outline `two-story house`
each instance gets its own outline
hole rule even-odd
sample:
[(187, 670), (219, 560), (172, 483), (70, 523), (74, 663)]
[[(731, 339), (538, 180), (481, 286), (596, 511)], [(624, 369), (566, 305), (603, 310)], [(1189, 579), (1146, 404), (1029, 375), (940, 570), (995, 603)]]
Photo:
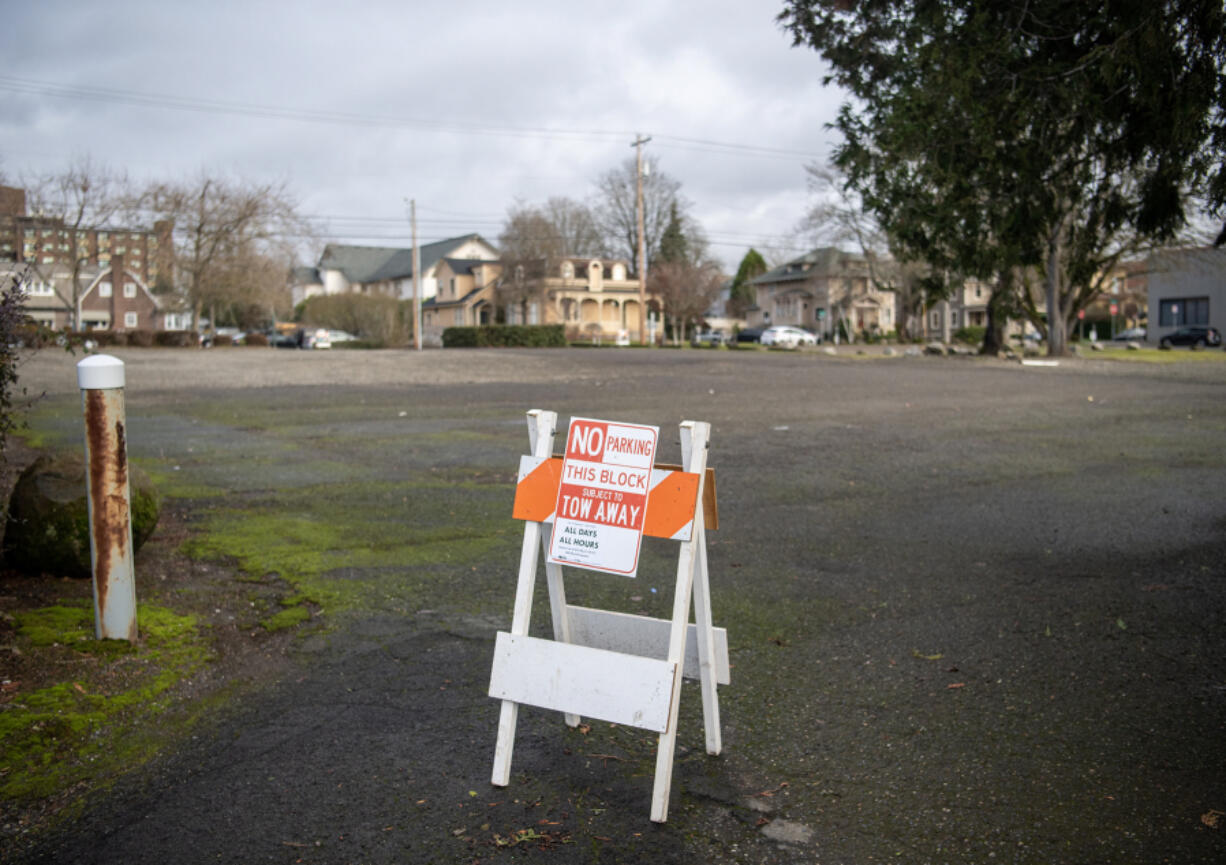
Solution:
[(427, 344), (440, 345), (442, 332), (448, 327), (492, 324), (496, 321), (495, 304), (495, 287), (502, 268), (498, 260), (460, 259), (446, 257), (439, 262), (436, 272), (436, 295), (422, 305), (423, 339)]
[[(411, 300), (413, 296), (413, 250), (406, 247), (374, 247), (338, 244), (327, 244), (315, 268), (297, 268), (293, 273), (291, 291), (295, 305), (312, 296), (354, 293), (387, 296), (402, 300)], [(421, 300), (427, 300), (435, 296), (438, 288), (438, 266), (444, 258), (476, 260), (494, 260), (498, 258), (497, 250), (477, 234), (470, 234), (419, 246)]]
[(756, 304), (747, 311), (747, 323), (752, 327), (767, 327), (773, 325), (795, 325), (830, 338), (839, 328), (857, 333), (888, 333), (896, 329), (896, 298), (894, 292), (877, 288), (871, 279), (869, 264), (863, 255), (827, 247), (815, 249), (751, 280), (756, 295)]
[(637, 278), (630, 277), (628, 262), (612, 259), (568, 257), (552, 263), (532, 262), (510, 265), (504, 269), (497, 291), (497, 302), (507, 324), (563, 324), (569, 339), (616, 339), (620, 337), (636, 342), (641, 342), (639, 284)]

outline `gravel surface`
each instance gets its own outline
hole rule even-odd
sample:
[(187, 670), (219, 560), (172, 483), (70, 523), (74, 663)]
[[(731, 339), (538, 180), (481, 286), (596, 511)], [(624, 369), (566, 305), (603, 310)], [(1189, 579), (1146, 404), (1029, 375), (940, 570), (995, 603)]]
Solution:
[[(312, 353), (232, 348), (212, 351), (125, 350), (132, 457), (172, 462), (198, 482), (226, 486), (238, 503), (276, 487), (344, 499), (404, 474), (511, 472), (527, 444), (522, 413), (531, 408), (661, 425), (661, 460), (677, 461), (676, 424), (687, 417), (713, 423), (710, 463), (717, 470), (721, 529), (709, 536), (715, 622), (729, 630), (733, 683), (720, 691), (725, 753), (705, 756), (697, 689), (686, 687), (669, 823), (650, 824), (652, 738), (599, 722), (571, 732), (553, 712), (523, 711), (509, 788), (489, 786), (498, 705), (486, 696), (494, 632), (510, 623), (515, 567), (504, 545), (402, 573), (435, 573), (440, 604), (412, 603), (396, 595), (300, 642), (294, 671), (227, 713), (176, 752), (113, 787), (20, 862), (819, 862), (1214, 863), (1226, 860), (1226, 450), (1226, 364), (1143, 365), (1085, 359), (1039, 369), (994, 360), (752, 352), (567, 350)], [(37, 429), (71, 430), (75, 398), (74, 358), (45, 350), (22, 367), (23, 384), (49, 394), (32, 421)], [(666, 612), (672, 581), (667, 551), (648, 553), (636, 582), (568, 575), (568, 589)], [(479, 499), (479, 482), (434, 487), (433, 515)], [(547, 628), (540, 583), (534, 633)]]

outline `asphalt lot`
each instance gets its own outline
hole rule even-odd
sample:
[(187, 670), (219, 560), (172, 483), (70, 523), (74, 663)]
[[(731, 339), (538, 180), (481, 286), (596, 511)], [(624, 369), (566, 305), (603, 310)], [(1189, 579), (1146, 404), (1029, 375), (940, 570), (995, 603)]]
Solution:
[[(1226, 852), (1226, 365), (1142, 365), (1086, 359), (1038, 369), (994, 360), (711, 351), (569, 350), (306, 353), (238, 349), (225, 351), (126, 350), (130, 456), (197, 486), (225, 489), (227, 506), (248, 516), (292, 507), (324, 523), (485, 528), (456, 535), (447, 555), (408, 562), (340, 565), (317, 578), (377, 587), (298, 644), (296, 673), (242, 702), (175, 753), (120, 783), (31, 855), (28, 861), (87, 862), (908, 862), (1223, 862)], [(568, 730), (555, 713), (522, 712), (510, 788), (489, 786), (498, 705), (486, 696), (494, 632), (511, 621), (519, 526), (510, 519), (511, 477), (527, 443), (524, 412), (530, 408), (660, 425), (662, 460), (678, 461), (677, 423), (689, 418), (713, 424), (709, 464), (717, 470), (721, 529), (709, 537), (714, 621), (729, 630), (733, 684), (720, 690), (725, 754), (705, 756), (697, 689), (686, 686), (669, 823), (649, 823), (653, 742), (646, 734), (593, 721), (588, 732)], [(637, 580), (570, 576), (577, 602), (667, 616), (674, 552), (654, 545)], [(71, 357), (44, 351), (22, 369), (24, 385), (47, 394), (31, 424), (69, 441), (79, 414)], [(200, 530), (227, 525), (215, 499), (200, 498)], [(547, 628), (541, 579), (533, 632)]]

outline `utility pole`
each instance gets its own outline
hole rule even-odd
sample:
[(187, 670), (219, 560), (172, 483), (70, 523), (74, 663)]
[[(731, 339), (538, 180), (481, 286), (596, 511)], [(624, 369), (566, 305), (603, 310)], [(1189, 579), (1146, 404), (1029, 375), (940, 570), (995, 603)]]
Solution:
[(639, 307), (639, 328), (640, 342), (647, 343), (646, 279), (645, 224), (643, 184), (643, 168), (642, 145), (650, 141), (650, 136), (645, 137), (636, 132), (636, 140), (630, 145), (636, 148), (636, 206), (637, 228), (637, 260)]
[(420, 253), (418, 243), (415, 199), (410, 199), (410, 214), (412, 245), (413, 295), (414, 323), (414, 342), (415, 350), (422, 351), (423, 346), (422, 341), (421, 282), (420, 277)]

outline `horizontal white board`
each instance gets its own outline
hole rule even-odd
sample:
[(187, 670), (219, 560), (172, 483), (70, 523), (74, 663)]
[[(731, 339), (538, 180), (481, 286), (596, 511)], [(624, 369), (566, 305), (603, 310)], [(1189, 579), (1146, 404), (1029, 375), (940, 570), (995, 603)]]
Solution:
[(492, 697), (660, 732), (667, 730), (675, 666), (666, 661), (499, 632), (496, 641), (489, 693)]
[[(571, 643), (594, 648), (663, 660), (667, 658), (671, 627), (671, 621), (642, 616), (568, 605)], [(712, 658), (716, 683), (723, 685), (730, 685), (730, 670), (726, 629), (713, 627)], [(688, 624), (683, 673), (686, 678), (699, 679), (700, 673), (696, 624)]]

